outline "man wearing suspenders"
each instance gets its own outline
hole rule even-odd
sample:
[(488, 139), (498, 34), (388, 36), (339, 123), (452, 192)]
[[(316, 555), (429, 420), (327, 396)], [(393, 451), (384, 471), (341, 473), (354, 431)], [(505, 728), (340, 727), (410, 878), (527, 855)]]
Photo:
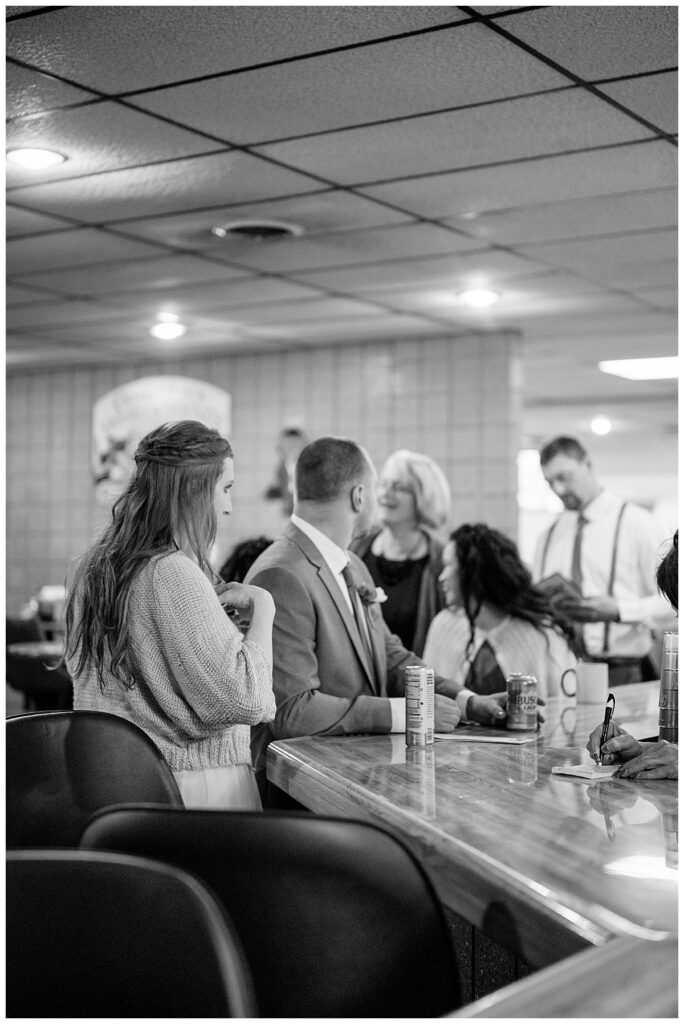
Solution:
[(671, 613), (655, 582), (655, 571), (666, 536), (649, 512), (637, 505), (626, 502), (603, 488), (596, 478), (587, 451), (575, 438), (558, 436), (540, 450), (540, 465), (547, 482), (566, 508), (539, 540), (534, 561), (534, 578), (540, 582), (557, 572), (574, 583), (582, 597), (563, 599), (559, 608), (566, 617), (577, 624), (578, 652), (585, 660), (606, 661), (609, 666), (609, 683), (613, 686), (642, 681), (642, 662), (652, 646), (652, 629), (659, 620), (666, 621)]

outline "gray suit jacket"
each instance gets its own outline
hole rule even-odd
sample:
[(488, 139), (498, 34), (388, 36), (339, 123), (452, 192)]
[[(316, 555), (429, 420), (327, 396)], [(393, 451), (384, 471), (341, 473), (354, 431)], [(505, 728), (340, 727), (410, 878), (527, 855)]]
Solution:
[[(323, 735), (390, 732), (391, 724), (390, 698), (404, 695), (404, 669), (407, 664), (423, 664), (386, 626), (377, 602), (365, 606), (375, 665), (370, 667), (356, 623), (324, 558), (309, 538), (290, 522), (282, 534), (254, 563), (244, 580), (270, 591), (277, 606), (273, 629), (274, 687), (277, 709), (274, 722), (254, 728), (252, 750), (257, 769), (263, 769), (263, 754), (270, 739), (318, 734)], [(359, 581), (375, 586), (365, 564), (352, 552), (349, 559)]]

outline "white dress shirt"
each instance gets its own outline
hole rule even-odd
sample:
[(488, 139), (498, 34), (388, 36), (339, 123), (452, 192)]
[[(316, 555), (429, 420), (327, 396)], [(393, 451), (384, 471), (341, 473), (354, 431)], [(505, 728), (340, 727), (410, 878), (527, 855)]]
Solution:
[[(655, 581), (656, 568), (667, 540), (654, 518), (647, 510), (630, 502), (626, 506), (619, 530), (613, 595), (619, 610), (620, 622), (609, 624), (608, 647), (604, 652), (604, 623), (586, 623), (583, 628), (584, 643), (592, 657), (642, 657), (648, 653), (652, 644), (651, 629), (660, 621), (672, 616), (666, 599), (658, 593)], [(617, 523), (623, 499), (603, 489), (581, 512), (587, 522), (584, 528), (581, 551), (582, 591), (585, 597), (604, 596), (608, 594), (611, 564)], [(538, 581), (556, 572), (571, 579), (571, 563), (578, 513), (565, 510), (556, 521), (545, 557), (544, 549), (548, 531), (544, 532), (538, 541), (534, 562), (534, 577)]]

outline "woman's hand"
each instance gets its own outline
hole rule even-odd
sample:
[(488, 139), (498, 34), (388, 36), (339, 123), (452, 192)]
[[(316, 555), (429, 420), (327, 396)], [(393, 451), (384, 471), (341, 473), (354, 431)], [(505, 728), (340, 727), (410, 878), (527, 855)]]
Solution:
[(642, 744), (611, 720), (608, 729), (608, 738), (601, 749), (600, 743), (603, 725), (599, 725), (591, 732), (586, 748), (597, 763), (600, 758), (605, 766), (616, 762), (629, 760), (639, 756), (643, 749)]
[[(507, 693), (505, 691), (485, 696), (475, 695), (469, 698), (466, 709), (466, 715), (469, 720), (490, 726), (498, 726), (505, 725), (506, 715)], [(537, 728), (544, 721), (544, 717), (538, 710), (537, 717)], [(537, 706), (545, 706), (545, 699), (537, 697)]]
[(220, 602), (227, 609), (251, 612), (258, 608), (266, 613), (270, 608), (275, 615), (275, 606), (271, 594), (264, 589), (256, 586), (242, 583), (230, 582), (219, 584), (215, 589)]

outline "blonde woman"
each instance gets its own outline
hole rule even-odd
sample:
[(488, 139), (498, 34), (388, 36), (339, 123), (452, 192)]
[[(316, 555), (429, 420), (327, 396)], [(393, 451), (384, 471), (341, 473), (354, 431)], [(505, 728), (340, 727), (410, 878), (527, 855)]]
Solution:
[(389, 629), (398, 636), (406, 648), (421, 656), (423, 651), (430, 622), (444, 605), (438, 581), (442, 566), (443, 543), (439, 533), (450, 517), (451, 495), (447, 480), (439, 466), (427, 455), (402, 449), (390, 455), (381, 470), (378, 487), (378, 510), (380, 522), (367, 536), (354, 543), (353, 548), (366, 563), (377, 586), (385, 592), (387, 600), (380, 606)]

